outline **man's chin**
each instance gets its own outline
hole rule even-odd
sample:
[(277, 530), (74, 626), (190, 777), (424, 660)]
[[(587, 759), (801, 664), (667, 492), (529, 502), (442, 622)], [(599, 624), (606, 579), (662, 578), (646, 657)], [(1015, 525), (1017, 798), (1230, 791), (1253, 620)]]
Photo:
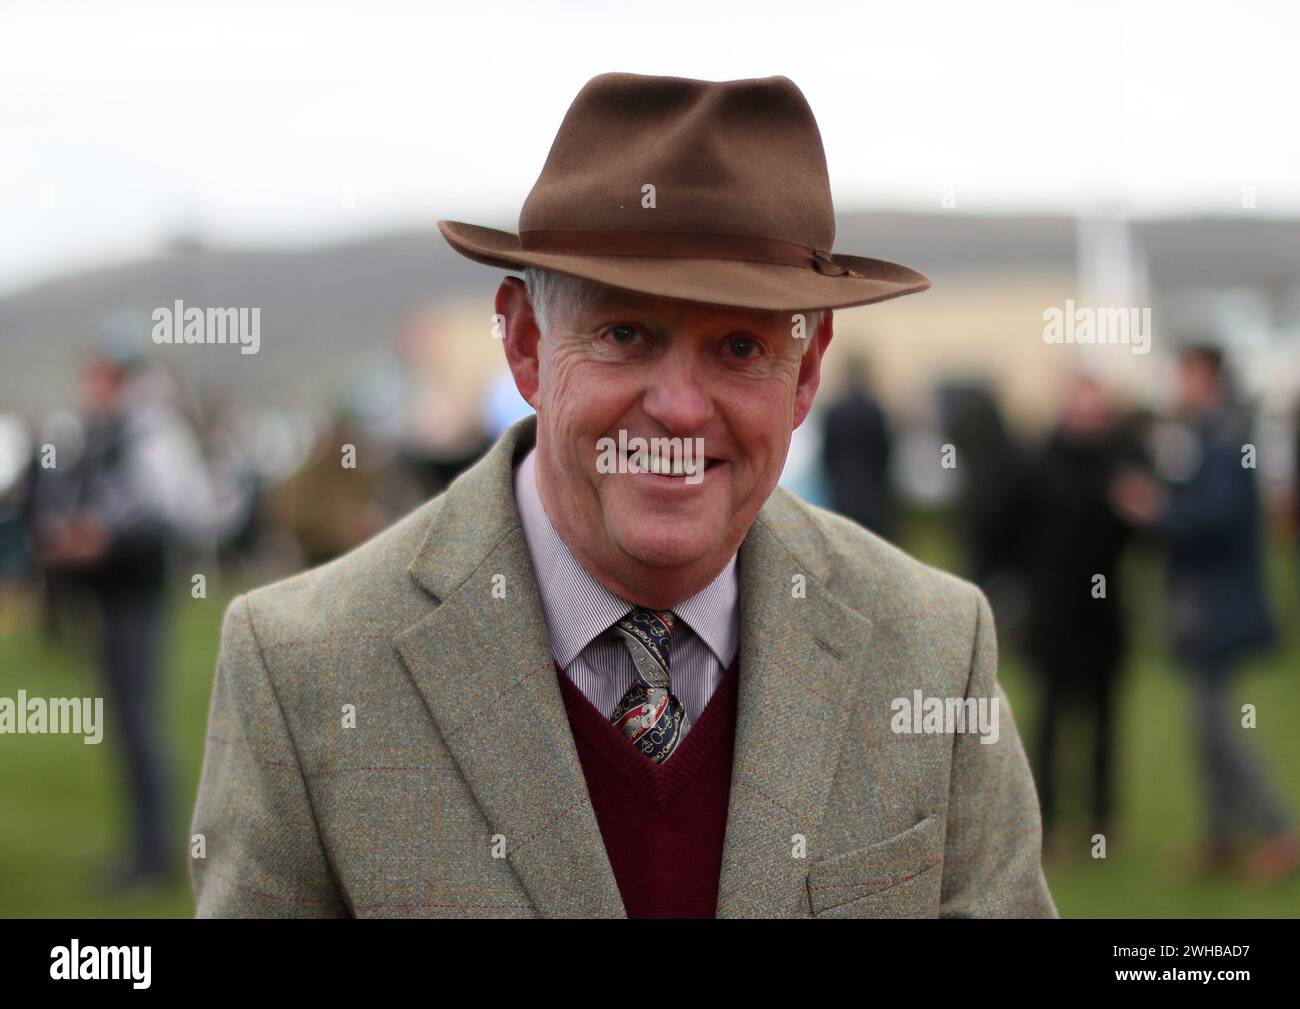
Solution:
[(679, 539), (672, 536), (657, 537), (639, 532), (635, 535), (620, 539), (619, 544), (625, 553), (644, 566), (668, 573), (678, 570), (685, 570), (707, 560), (718, 544), (718, 538), (704, 539), (695, 534), (686, 539)]

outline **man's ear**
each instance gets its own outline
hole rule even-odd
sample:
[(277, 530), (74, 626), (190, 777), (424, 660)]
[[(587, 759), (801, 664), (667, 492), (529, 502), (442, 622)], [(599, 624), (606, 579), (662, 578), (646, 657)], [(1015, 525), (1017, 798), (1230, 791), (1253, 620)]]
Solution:
[(833, 337), (833, 311), (827, 309), (815, 333), (810, 338), (814, 343), (802, 355), (796, 389), (794, 406), (793, 427), (797, 428), (804, 421), (812, 406), (820, 381), (820, 369), (821, 361)]
[(507, 277), (501, 282), (495, 299), (496, 325), (500, 330), (508, 363), (520, 394), (536, 411), (540, 406), (540, 332), (523, 281), (516, 277)]

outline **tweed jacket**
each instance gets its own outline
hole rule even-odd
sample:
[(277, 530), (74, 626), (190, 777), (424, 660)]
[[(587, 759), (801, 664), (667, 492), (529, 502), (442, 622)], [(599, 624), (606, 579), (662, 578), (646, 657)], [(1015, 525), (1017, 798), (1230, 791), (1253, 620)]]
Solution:
[[(512, 465), (535, 440), (535, 416), (507, 429), (487, 455), (441, 494), (360, 547), (333, 562), (235, 598), (225, 613), (200, 784), (193, 817), (190, 871), (198, 916), (625, 917), (566, 716), (537, 588), (512, 493)], [(1056, 916), (1041, 869), (1038, 800), (1020, 740), (996, 676), (996, 637), (988, 603), (976, 587), (914, 560), (853, 523), (777, 488), (762, 508), (738, 552), (741, 633), (738, 720), (717, 908), (718, 917)], [(915, 697), (998, 699), (1001, 711), (998, 740), (990, 744), (973, 732), (900, 732), (894, 702)]]

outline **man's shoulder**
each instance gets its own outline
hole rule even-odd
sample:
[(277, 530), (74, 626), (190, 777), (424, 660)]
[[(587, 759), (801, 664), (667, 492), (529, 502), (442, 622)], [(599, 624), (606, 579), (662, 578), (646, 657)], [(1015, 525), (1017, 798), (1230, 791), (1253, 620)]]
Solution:
[[(408, 570), (443, 502), (441, 495), (425, 503), (363, 543), (331, 561), (246, 592), (244, 596), (259, 641), (310, 640), (321, 637), (354, 634), (390, 635), (409, 625), (427, 606), (427, 596)], [(237, 598), (231, 605), (232, 610), (241, 602)]]
[(845, 605), (864, 614), (869, 612), (879, 618), (953, 617), (956, 613), (975, 615), (975, 607), (983, 597), (981, 590), (969, 581), (925, 563), (848, 518), (807, 501), (778, 487), (760, 516), (789, 553)]

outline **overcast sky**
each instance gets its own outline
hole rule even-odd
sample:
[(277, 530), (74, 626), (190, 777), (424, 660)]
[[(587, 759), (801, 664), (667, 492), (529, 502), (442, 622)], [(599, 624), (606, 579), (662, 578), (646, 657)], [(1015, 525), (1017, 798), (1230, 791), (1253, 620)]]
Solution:
[(426, 3), (65, 3), (0, 3), (0, 293), (69, 269), (151, 252), (167, 235), (193, 231), (222, 244), (302, 244), (397, 228), (430, 227), (439, 217), (512, 225), (569, 102), (587, 78), (611, 70), (723, 79), (785, 74), (807, 95), (824, 134), (837, 208), (938, 210), (947, 185), (960, 212), (1024, 210), (1300, 214), (1300, 79), (1295, 52), (1300, 19), (1297, 3), (1055, 3), (801, 2), (516, 3), (480, 0), (443, 10)]

